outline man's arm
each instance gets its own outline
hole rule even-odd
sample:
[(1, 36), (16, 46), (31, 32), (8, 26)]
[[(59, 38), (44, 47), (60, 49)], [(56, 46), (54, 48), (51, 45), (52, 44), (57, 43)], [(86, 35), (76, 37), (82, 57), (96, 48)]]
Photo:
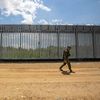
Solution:
[(68, 52), (67, 50), (67, 57), (69, 57), (71, 55), (69, 50)]

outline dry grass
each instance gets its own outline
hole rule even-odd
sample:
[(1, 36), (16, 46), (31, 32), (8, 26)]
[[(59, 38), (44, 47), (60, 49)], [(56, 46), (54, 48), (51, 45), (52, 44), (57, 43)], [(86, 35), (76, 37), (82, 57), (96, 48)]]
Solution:
[[(72, 63), (73, 69), (76, 73), (73, 73), (69, 75), (65, 73), (61, 73), (58, 68), (62, 63), (20, 63), (1, 63), (0, 66), (0, 100), (100, 100), (100, 62), (91, 62), (85, 63)], [(65, 66), (64, 70), (68, 70)]]

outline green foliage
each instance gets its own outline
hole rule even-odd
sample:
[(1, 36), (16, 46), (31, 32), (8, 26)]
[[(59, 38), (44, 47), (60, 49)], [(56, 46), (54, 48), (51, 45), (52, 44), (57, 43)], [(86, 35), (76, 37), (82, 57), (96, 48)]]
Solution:
[(50, 47), (44, 48), (29, 49), (18, 48), (10, 47), (4, 47), (0, 48), (0, 52), (1, 50), (0, 54), (0, 58), (3, 58), (6, 59), (4, 58), (9, 59), (7, 58), (12, 59), (18, 59), (22, 58), (25, 59), (25, 58), (29, 59), (34, 58), (32, 59), (37, 58), (57, 58), (57, 47), (51, 46)]
[[(59, 47), (59, 50), (58, 47), (54, 46), (49, 46), (46, 48), (42, 48), (30, 49), (20, 48), (8, 47), (4, 47), (0, 48), (0, 58), (7, 59), (29, 59), (44, 58), (62, 58), (62, 55), (64, 47)], [(71, 52), (71, 57), (75, 57), (75, 46), (73, 46)]]

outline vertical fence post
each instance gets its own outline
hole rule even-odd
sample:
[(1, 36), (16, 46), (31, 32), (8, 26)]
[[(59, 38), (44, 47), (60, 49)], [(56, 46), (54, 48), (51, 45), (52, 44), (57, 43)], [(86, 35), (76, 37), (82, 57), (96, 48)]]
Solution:
[(76, 58), (78, 58), (78, 37), (77, 26), (75, 28), (75, 42), (76, 54)]
[(57, 32), (57, 43), (58, 47), (57, 50), (58, 48), (57, 53), (59, 59), (59, 51), (60, 47), (59, 40), (60, 39), (59, 36), (60, 32), (59, 34), (59, 26), (55, 26), (58, 28), (56, 28)]
[(0, 59), (2, 59), (2, 34), (1, 32), (0, 43)]
[(93, 58), (97, 57), (95, 55), (95, 37), (94, 26), (92, 29), (92, 39), (93, 51)]
[(39, 37), (38, 47), (39, 49), (39, 59), (40, 57), (40, 47), (41, 49), (40, 44), (41, 46), (40, 41), (40, 37), (41, 39), (40, 35), (40, 31), (38, 31)]
[[(21, 31), (20, 33), (20, 41), (19, 50), (19, 54), (21, 54)], [(20, 60), (21, 59), (21, 55), (19, 55)]]

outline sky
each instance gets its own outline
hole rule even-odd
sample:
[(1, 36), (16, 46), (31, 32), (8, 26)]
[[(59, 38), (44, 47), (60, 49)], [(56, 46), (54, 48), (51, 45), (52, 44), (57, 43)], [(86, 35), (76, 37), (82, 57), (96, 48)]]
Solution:
[(92, 25), (100, 25), (100, 0), (0, 0), (0, 24), (33, 24), (66, 24), (73, 25), (71, 24), (78, 25), (85, 25), (83, 24)]

